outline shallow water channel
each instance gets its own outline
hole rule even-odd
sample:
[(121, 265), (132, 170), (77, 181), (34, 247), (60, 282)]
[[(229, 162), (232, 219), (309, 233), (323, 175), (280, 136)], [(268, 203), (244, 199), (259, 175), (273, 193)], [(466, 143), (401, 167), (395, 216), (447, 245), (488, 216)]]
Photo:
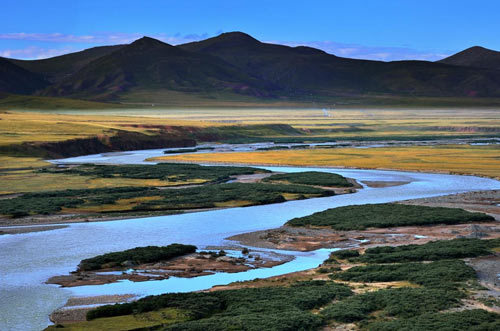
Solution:
[[(267, 169), (284, 172), (317, 171), (333, 172), (361, 181), (390, 181), (411, 182), (405, 185), (381, 188), (364, 188), (353, 194), (303, 200), (260, 206), (226, 209), (176, 215), (91, 223), (76, 223), (64, 228), (49, 231), (0, 236), (0, 330), (39, 330), (49, 325), (48, 315), (54, 310), (62, 306), (70, 296), (116, 294), (134, 294), (143, 295), (198, 290), (235, 281), (267, 277), (316, 267), (327, 257), (330, 250), (323, 249), (308, 253), (284, 252), (297, 256), (294, 260), (276, 267), (251, 270), (246, 272), (229, 274), (221, 273), (195, 278), (186, 279), (173, 277), (166, 280), (134, 283), (127, 281), (103, 285), (87, 286), (65, 289), (43, 283), (51, 276), (65, 274), (74, 270), (82, 259), (109, 252), (150, 245), (167, 245), (174, 242), (197, 245), (200, 249), (210, 245), (220, 246), (234, 243), (223, 239), (236, 234), (279, 227), (291, 218), (303, 216), (332, 207), (356, 204), (378, 203), (480, 190), (500, 189), (500, 181), (480, 177), (393, 171), (287, 167), (263, 167)], [(162, 155), (163, 149), (120, 153), (111, 153), (58, 160), (58, 163), (90, 162), (123, 164), (128, 163), (142, 163), (145, 158)]]

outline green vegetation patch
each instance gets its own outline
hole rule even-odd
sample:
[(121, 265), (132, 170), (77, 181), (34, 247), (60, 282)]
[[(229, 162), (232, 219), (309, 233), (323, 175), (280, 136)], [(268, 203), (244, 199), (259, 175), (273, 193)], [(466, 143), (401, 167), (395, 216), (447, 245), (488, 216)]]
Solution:
[(361, 266), (353, 267), (345, 271), (332, 274), (331, 278), (345, 281), (364, 282), (383, 282), (406, 281), (429, 287), (440, 287), (444, 283), (451, 284), (468, 280), (477, 277), (474, 269), (467, 265), (461, 260), (445, 260), (428, 263), (408, 263)]
[(156, 246), (138, 247), (124, 251), (108, 253), (91, 258), (82, 260), (78, 267), (79, 271), (89, 271), (120, 266), (127, 261), (136, 264), (151, 263), (168, 260), (177, 257), (196, 252), (197, 247), (192, 245), (186, 245), (174, 243), (167, 246), (160, 247)]
[(500, 315), (495, 313), (488, 312), (484, 310), (477, 309), (475, 310), (466, 310), (457, 312), (439, 313), (428, 313), (407, 319), (398, 319), (390, 321), (383, 321), (375, 322), (369, 325), (370, 331), (397, 331), (401, 330), (424, 331), (432, 330), (449, 331), (465, 330), (470, 331), (487, 331), (500, 329)]
[(306, 171), (308, 172), (303, 172), (271, 175), (273, 176), (264, 178), (263, 181), (270, 182), (287, 182), (295, 184), (310, 185), (322, 186), (329, 187), (350, 187), (354, 186), (346, 178), (340, 175), (332, 173), (321, 172), (315, 171)]
[(388, 203), (382, 204), (374, 204), (358, 205), (339, 207), (330, 209), (307, 216), (293, 219), (287, 222), (288, 225), (295, 226), (329, 226), (336, 230), (361, 230), (372, 227), (377, 228), (381, 228), (401, 226), (408, 226), (442, 224), (456, 224), (480, 222), (493, 221), (494, 217), (481, 213), (474, 213), (466, 211), (462, 209), (454, 208), (419, 206)]
[(370, 313), (378, 312), (378, 316), (409, 318), (426, 313), (431, 313), (457, 306), (463, 294), (456, 290), (432, 288), (412, 288), (405, 287), (393, 289), (384, 289), (372, 292), (369, 292), (348, 298), (339, 303), (335, 303), (325, 308), (322, 313), (327, 319), (345, 323), (357, 322), (371, 319)]
[(432, 261), (450, 259), (458, 259), (482, 256), (491, 254), (493, 248), (500, 246), (500, 239), (484, 240), (477, 239), (459, 238), (461, 239), (435, 241), (420, 245), (384, 246), (367, 249), (364, 254), (350, 259), (352, 261), (367, 263), (391, 263), (421, 261)]
[[(138, 202), (125, 209), (108, 209), (109, 212), (152, 211), (166, 211), (217, 207), (221, 203), (236, 201), (243, 201), (245, 205), (256, 205), (282, 202), (287, 201), (283, 194), (296, 194), (298, 199), (313, 196), (330, 196), (335, 194), (331, 191), (308, 186), (276, 184), (250, 183), (230, 183), (193, 187), (181, 189), (160, 189), (153, 187), (126, 187), (68, 190), (27, 193), (16, 198), (0, 200), (0, 215), (8, 215), (14, 217), (26, 216), (32, 214), (50, 215), (59, 212), (64, 208), (80, 208), (84, 211), (89, 208), (99, 212), (102, 205), (114, 205), (120, 200), (137, 198)], [(152, 198), (144, 201), (145, 196)]]
[(103, 178), (109, 178), (118, 177), (136, 179), (157, 179), (172, 182), (183, 182), (195, 179), (201, 179), (210, 182), (216, 182), (228, 180), (231, 176), (244, 175), (270, 172), (266, 170), (248, 167), (212, 166), (204, 166), (193, 164), (172, 164), (165, 163), (154, 165), (99, 165), (87, 164), (76, 167), (63, 169), (59, 168), (43, 168), (41, 172), (60, 173)]
[(334, 300), (340, 300), (353, 294), (347, 286), (324, 281), (308, 281), (300, 282), (287, 286), (255, 288), (248, 288), (201, 293), (181, 293), (147, 297), (135, 302), (110, 306), (99, 307), (87, 313), (87, 319), (92, 320), (96, 318), (125, 315), (162, 309), (168, 307), (178, 308), (188, 312), (191, 321), (174, 324), (165, 329), (170, 330), (307, 330), (318, 329), (324, 322), (322, 316), (310, 312), (310, 310), (323, 306)]

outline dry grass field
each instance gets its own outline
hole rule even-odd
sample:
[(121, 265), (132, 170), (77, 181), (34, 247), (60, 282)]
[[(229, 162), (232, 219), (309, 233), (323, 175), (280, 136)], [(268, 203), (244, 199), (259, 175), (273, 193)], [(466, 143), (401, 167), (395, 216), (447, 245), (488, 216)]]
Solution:
[(122, 130), (153, 134), (157, 129), (143, 127), (150, 125), (185, 126), (193, 126), (202, 127), (214, 125), (215, 123), (184, 120), (178, 120), (167, 118), (118, 116), (114, 115), (60, 114), (44, 112), (0, 112), (0, 145), (5, 145), (26, 142), (36, 142), (57, 141), (94, 136), (101, 134), (106, 134), (113, 130)]
[[(235, 125), (281, 123), (288, 124), (303, 131), (301, 139), (324, 137), (335, 139), (364, 139), (390, 137), (412, 137), (482, 136), (499, 137), (500, 119), (495, 109), (419, 109), (415, 110), (395, 109), (327, 109), (247, 108), (151, 109), (136, 109), (79, 110), (25, 111), (0, 111), (0, 146), (30, 142), (48, 142), (104, 135), (112, 135), (118, 131), (134, 131), (154, 136), (158, 131), (157, 125), (174, 126), (209, 127)], [(500, 177), (500, 150), (494, 146), (482, 146), (456, 145), (433, 147), (404, 147), (365, 149), (318, 149), (225, 154), (184, 155), (166, 158), (170, 160), (195, 162), (200, 161), (229, 163), (280, 164), (319, 166), (339, 166), (369, 168), (384, 168), (427, 171), (441, 171), (459, 173), (470, 173), (493, 177)], [(115, 179), (98, 179), (81, 176), (63, 176), (65, 180), (56, 180), (55, 174), (40, 173), (35, 170), (50, 164), (36, 157), (18, 157), (6, 154), (0, 156), (0, 194), (37, 191), (41, 188), (48, 189), (109, 187), (116, 186), (154, 186), (158, 184), (154, 181)]]
[(417, 171), (457, 173), (462, 174), (472, 174), (500, 178), (500, 146), (496, 145), (481, 146), (459, 145), (443, 145), (439, 146), (389, 147), (383, 148), (351, 148), (290, 150), (251, 152), (200, 154), (187, 154), (157, 158), (154, 160), (189, 162), (238, 163), (268, 165), (283, 165), (333, 167), (338, 166), (343, 167), (396, 169)]

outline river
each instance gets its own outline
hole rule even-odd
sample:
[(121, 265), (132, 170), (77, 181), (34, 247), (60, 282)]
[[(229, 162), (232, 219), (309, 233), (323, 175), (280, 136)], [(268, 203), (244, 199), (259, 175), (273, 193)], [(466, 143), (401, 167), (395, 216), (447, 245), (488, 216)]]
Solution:
[[(382, 188), (364, 188), (353, 194), (286, 202), (278, 204), (217, 210), (194, 213), (104, 222), (71, 224), (65, 228), (48, 231), (0, 236), (0, 330), (40, 330), (49, 325), (48, 315), (54, 310), (62, 306), (70, 296), (124, 293), (132, 293), (142, 295), (197, 290), (234, 281), (266, 277), (311, 268), (320, 264), (328, 255), (328, 249), (305, 253), (292, 253), (297, 256), (293, 261), (274, 267), (233, 274), (218, 274), (189, 279), (170, 278), (166, 280), (137, 283), (126, 282), (69, 289), (43, 284), (51, 276), (65, 274), (75, 269), (80, 260), (108, 252), (149, 245), (167, 245), (174, 242), (196, 245), (200, 248), (210, 245), (223, 245), (231, 243), (223, 239), (236, 234), (278, 227), (291, 218), (303, 216), (329, 208), (355, 204), (378, 203), (480, 190), (500, 189), (500, 181), (479, 177), (394, 171), (323, 168), (277, 167), (262, 167), (270, 170), (293, 172), (314, 170), (337, 173), (360, 181), (392, 181), (411, 182), (405, 185)], [(59, 160), (55, 163), (93, 162), (100, 163), (144, 163), (144, 158), (163, 155), (163, 149), (121, 153), (112, 153)]]

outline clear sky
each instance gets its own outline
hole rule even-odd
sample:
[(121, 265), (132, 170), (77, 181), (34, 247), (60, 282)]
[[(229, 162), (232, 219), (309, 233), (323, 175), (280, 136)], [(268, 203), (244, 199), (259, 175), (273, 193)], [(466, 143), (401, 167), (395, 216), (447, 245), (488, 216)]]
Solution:
[(475, 45), (500, 50), (500, 0), (327, 0), (323, 1), (267, 0), (144, 0), (140, 1), (118, 0), (1, 0), (0, 33), (0, 56), (31, 59), (48, 57), (95, 46), (130, 42), (145, 35), (175, 44), (212, 37), (222, 32), (243, 31), (262, 41), (294, 45), (310, 45), (340, 56), (385, 60), (408, 59), (420, 59), (435, 60)]

